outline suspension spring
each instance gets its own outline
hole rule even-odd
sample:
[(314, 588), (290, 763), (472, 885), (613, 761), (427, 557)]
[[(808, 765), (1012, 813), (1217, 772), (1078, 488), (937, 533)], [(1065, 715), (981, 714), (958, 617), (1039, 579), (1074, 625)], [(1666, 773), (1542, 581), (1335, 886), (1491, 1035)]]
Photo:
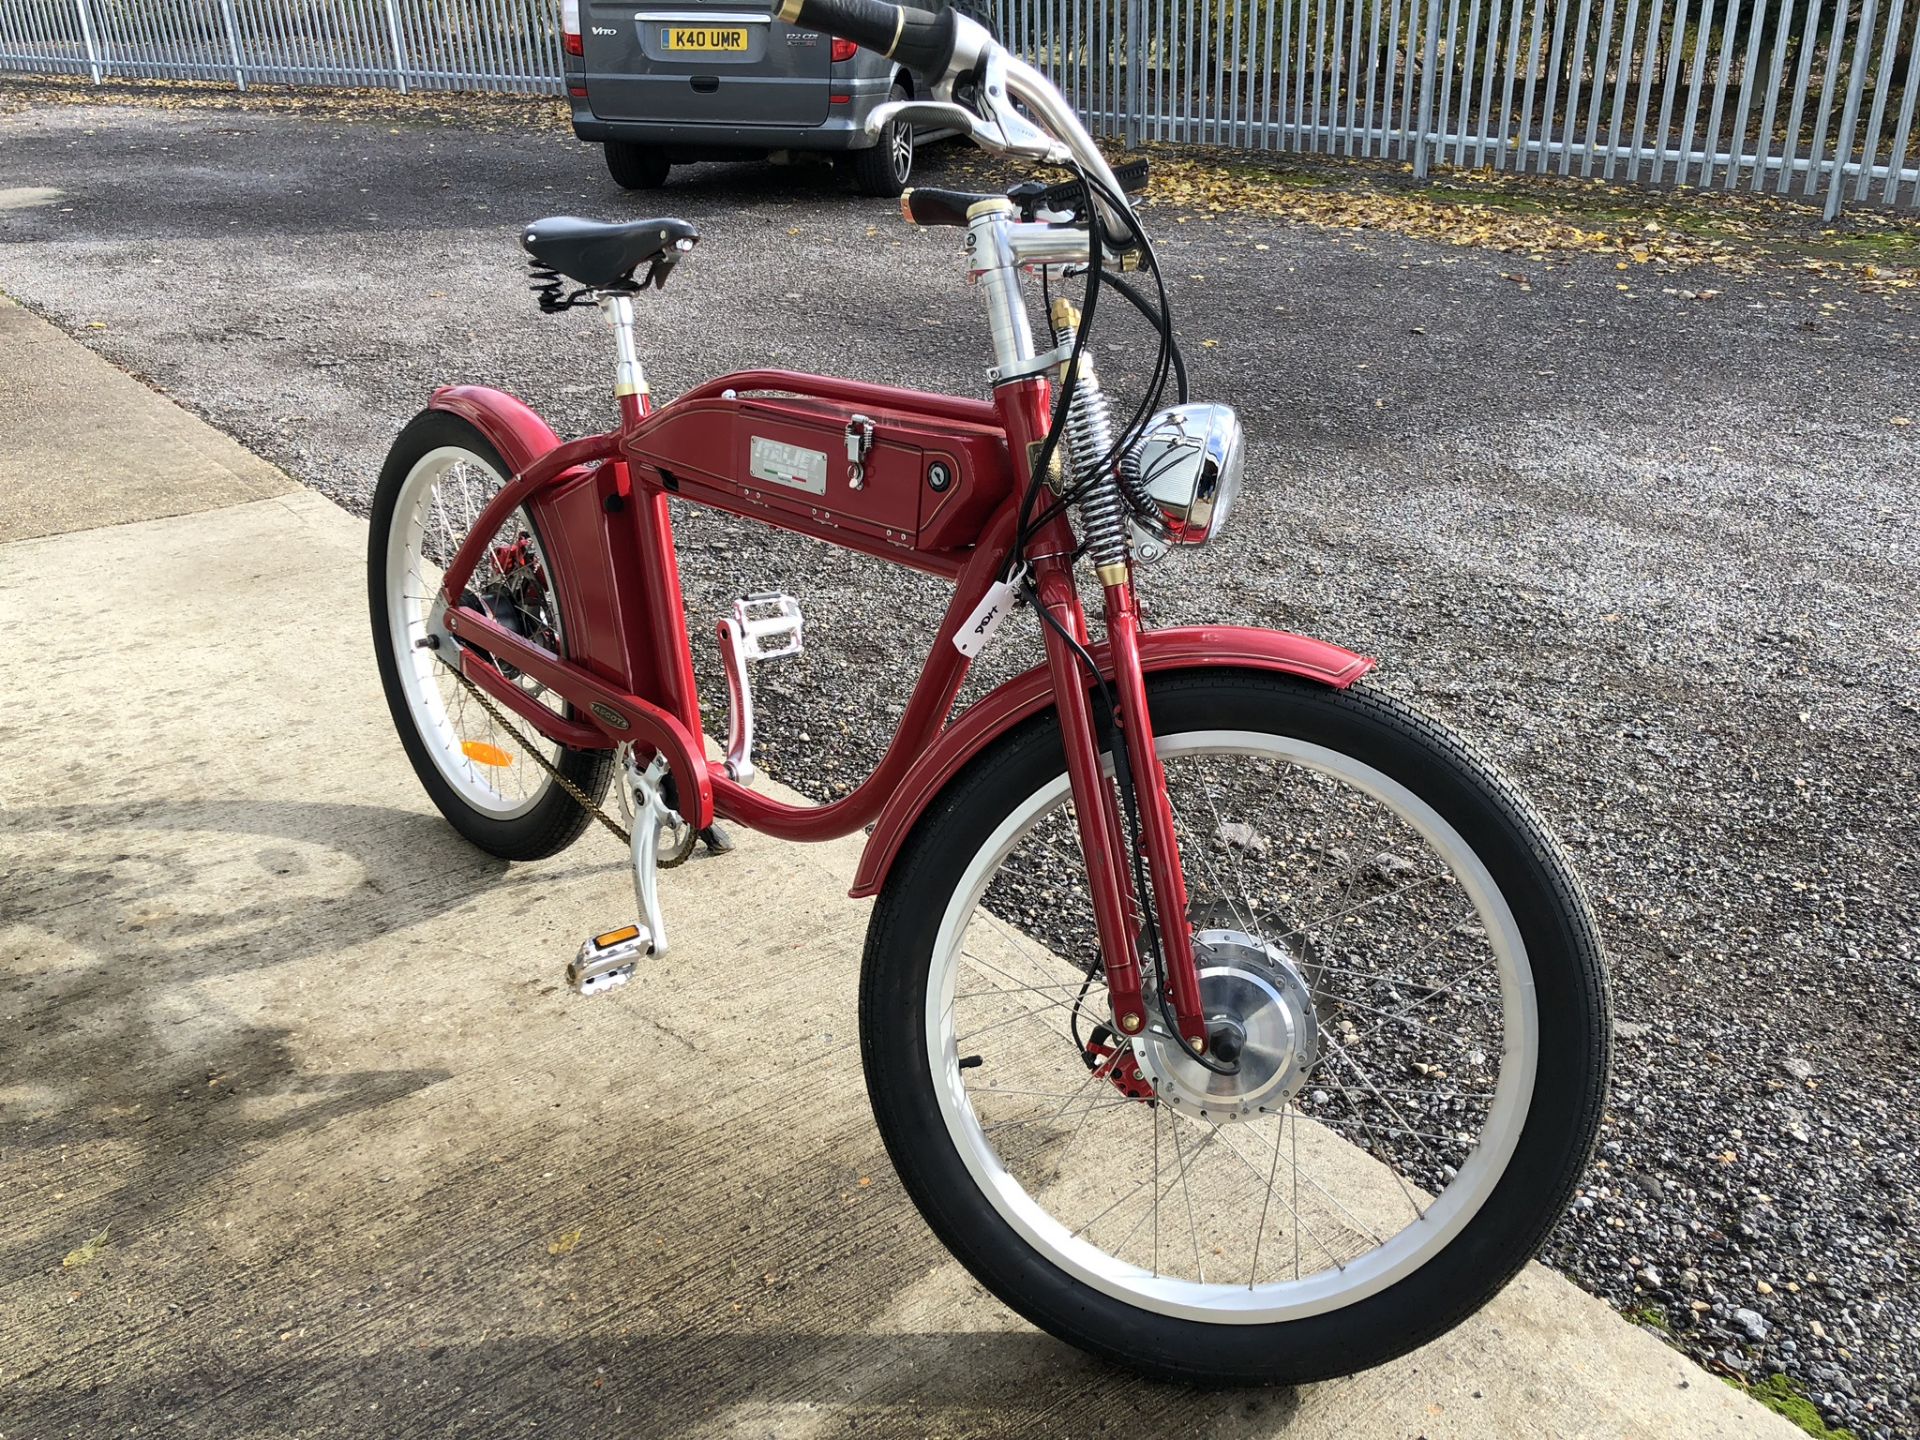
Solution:
[[(1129, 554), (1128, 508), (1113, 471), (1102, 464), (1114, 445), (1111, 404), (1086, 353), (1081, 353), (1078, 377), (1065, 421), (1068, 462), (1080, 499), (1083, 539), (1096, 568), (1125, 567)], [(1054, 302), (1050, 318), (1058, 345), (1071, 345), (1080, 322), (1079, 310), (1063, 297)]]

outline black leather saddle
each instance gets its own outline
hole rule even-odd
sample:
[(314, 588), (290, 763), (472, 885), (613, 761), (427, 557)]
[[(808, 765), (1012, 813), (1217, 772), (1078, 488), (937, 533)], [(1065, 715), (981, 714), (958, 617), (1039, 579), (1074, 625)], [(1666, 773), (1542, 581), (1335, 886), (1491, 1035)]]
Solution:
[[(697, 227), (681, 219), (661, 218), (619, 223), (599, 222), (568, 216), (539, 219), (523, 228), (522, 245), (537, 265), (593, 290), (636, 290), (659, 286), (678, 259), (699, 239)], [(634, 274), (644, 266), (647, 273), (637, 281)]]

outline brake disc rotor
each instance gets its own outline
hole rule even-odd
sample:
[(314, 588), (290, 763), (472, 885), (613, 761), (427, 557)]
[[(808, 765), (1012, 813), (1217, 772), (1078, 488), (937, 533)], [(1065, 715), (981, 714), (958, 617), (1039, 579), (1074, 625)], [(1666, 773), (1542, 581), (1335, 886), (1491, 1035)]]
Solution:
[(1220, 1124), (1279, 1112), (1303, 1086), (1319, 1055), (1319, 1028), (1309, 982), (1284, 949), (1241, 932), (1219, 928), (1196, 933), (1193, 942), (1203, 1007), (1219, 1059), (1231, 1049), (1237, 1068), (1230, 1074), (1218, 1074), (1189, 1057), (1170, 1036), (1151, 1030), (1132, 1039), (1133, 1050), (1158, 1099), (1190, 1115)]

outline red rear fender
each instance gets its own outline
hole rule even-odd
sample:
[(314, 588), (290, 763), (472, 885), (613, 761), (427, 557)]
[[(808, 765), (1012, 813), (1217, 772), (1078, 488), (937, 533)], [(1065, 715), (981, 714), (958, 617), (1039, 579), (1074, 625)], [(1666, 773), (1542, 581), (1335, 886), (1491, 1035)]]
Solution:
[(481, 431), (506, 463), (511, 473), (521, 473), (535, 460), (560, 444), (559, 437), (536, 412), (515, 396), (482, 386), (460, 385), (435, 390), (427, 405), (431, 409), (449, 412), (469, 421)]
[[(924, 809), (963, 766), (1009, 729), (1052, 704), (1048, 675), (1043, 665), (1015, 677), (970, 706), (917, 761), (888, 800), (865, 847), (851, 893), (858, 898), (878, 893), (900, 848)], [(1346, 688), (1373, 667), (1375, 661), (1323, 641), (1284, 632), (1225, 626), (1172, 628), (1143, 632), (1139, 638), (1143, 670), (1149, 673), (1204, 668), (1230, 668), (1284, 673), (1337, 688)], [(1093, 658), (1107, 670), (1105, 648), (1096, 646)]]

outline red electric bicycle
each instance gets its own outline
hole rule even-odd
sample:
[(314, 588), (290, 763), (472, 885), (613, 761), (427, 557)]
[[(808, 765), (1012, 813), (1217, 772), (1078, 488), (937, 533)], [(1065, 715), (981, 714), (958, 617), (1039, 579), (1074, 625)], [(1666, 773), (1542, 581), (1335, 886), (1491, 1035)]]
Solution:
[[(369, 601), (382, 681), (413, 768), (450, 823), (492, 855), (525, 860), (558, 852), (598, 816), (630, 845), (640, 923), (588, 940), (568, 971), (582, 993), (612, 990), (667, 942), (656, 876), (702, 843), (725, 850), (721, 820), (797, 841), (871, 830), (852, 893), (877, 896), (863, 960), (860, 1027), (872, 1108), (904, 1185), (941, 1241), (1006, 1304), (1064, 1339), (1152, 1375), (1225, 1383), (1299, 1382), (1374, 1365), (1442, 1333), (1489, 1299), (1532, 1254), (1569, 1201), (1600, 1124), (1611, 1029), (1595, 926), (1558, 848), (1512, 786), (1432, 720), (1363, 682), (1372, 661), (1326, 642), (1248, 627), (1142, 628), (1133, 569), (1219, 534), (1242, 483), (1243, 432), (1227, 407), (1190, 402), (1150, 242), (1117, 175), (1054, 87), (968, 19), (863, 0), (786, 0), (779, 18), (898, 56), (932, 98), (881, 106), (871, 122), (959, 129), (990, 151), (1064, 169), (1067, 179), (986, 196), (916, 189), (902, 200), (910, 221), (956, 227), (989, 322), (989, 401), (771, 370), (729, 374), (653, 408), (634, 344), (634, 307), (696, 244), (686, 222), (542, 220), (524, 230), (544, 309), (597, 304), (615, 337), (618, 430), (564, 442), (519, 400), (475, 386), (439, 390), (388, 455), (372, 510)], [(787, 805), (755, 791), (750, 666), (800, 649), (801, 609), (788, 595), (745, 596), (717, 626), (732, 708), (724, 760), (707, 754), (668, 515), (677, 498), (943, 576), (954, 590), (895, 737), (868, 780), (833, 804)], [(1098, 308), (1119, 302), (1144, 312), (1161, 337), (1141, 403), (1124, 414), (1098, 380), (1088, 343)], [(963, 675), (1008, 612), (1026, 604), (1039, 618), (1039, 663), (951, 717)], [(1029, 274), (1056, 292), (1037, 340), (1022, 282)], [(1084, 557), (1100, 592), (1097, 636), (1075, 582)]]

